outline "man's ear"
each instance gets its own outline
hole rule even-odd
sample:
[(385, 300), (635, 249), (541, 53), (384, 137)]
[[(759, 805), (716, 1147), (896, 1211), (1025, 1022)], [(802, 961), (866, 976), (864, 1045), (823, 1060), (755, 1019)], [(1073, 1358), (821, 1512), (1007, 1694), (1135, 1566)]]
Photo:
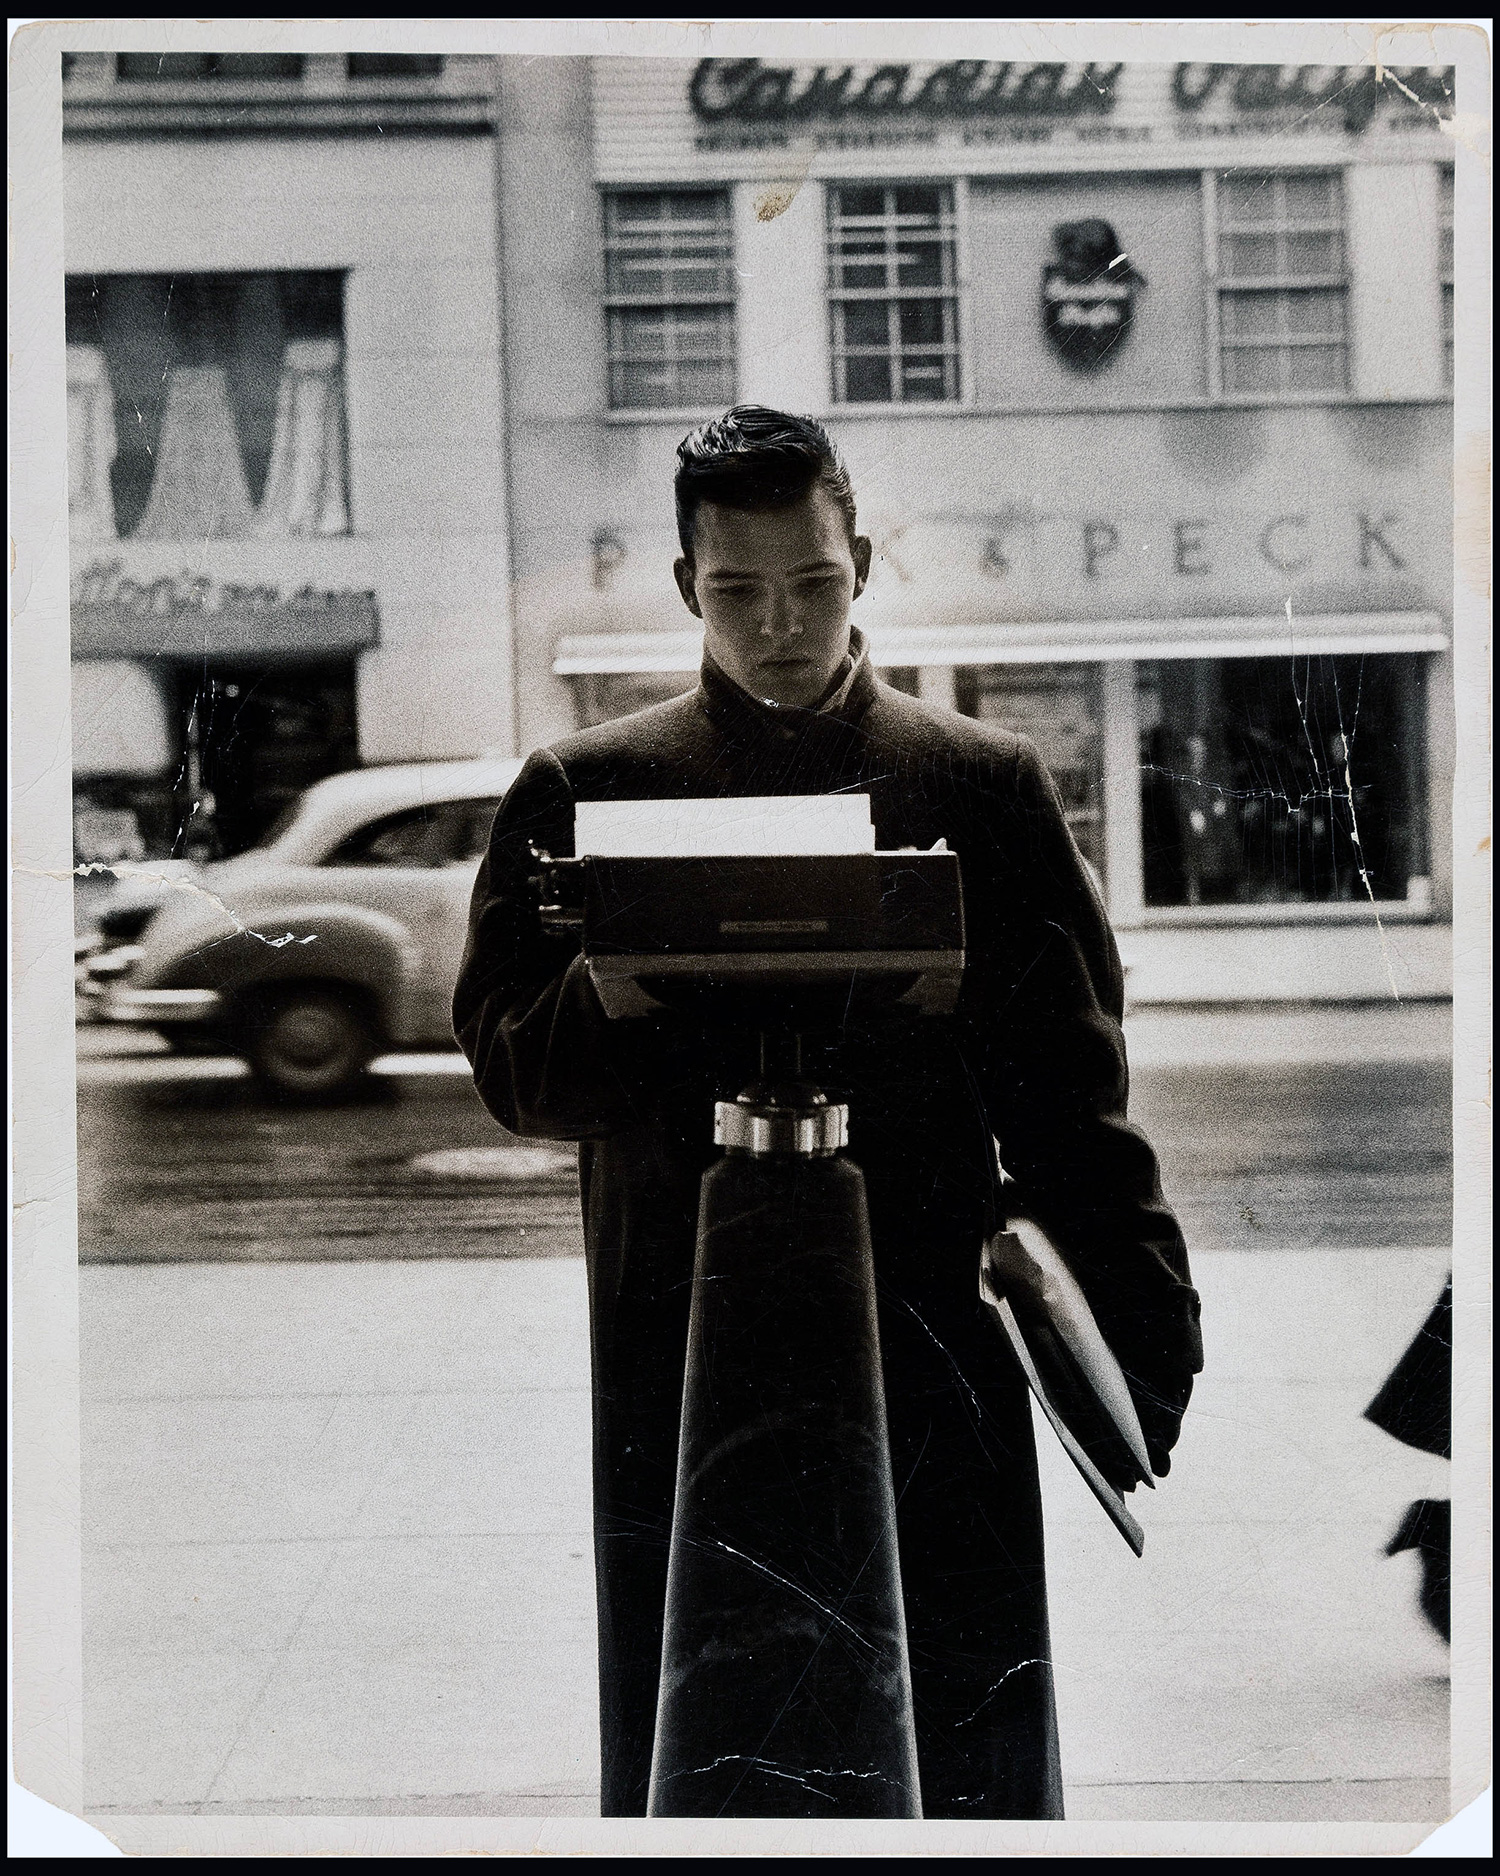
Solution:
[(851, 545), (855, 572), (854, 597), (858, 597), (864, 589), (868, 580), (872, 556), (872, 544), (870, 538), (862, 535), (855, 537)]
[(674, 575), (678, 589), (686, 606), (695, 617), (702, 618), (701, 610), (696, 596), (695, 573), (692, 563), (683, 556), (679, 556), (674, 563)]

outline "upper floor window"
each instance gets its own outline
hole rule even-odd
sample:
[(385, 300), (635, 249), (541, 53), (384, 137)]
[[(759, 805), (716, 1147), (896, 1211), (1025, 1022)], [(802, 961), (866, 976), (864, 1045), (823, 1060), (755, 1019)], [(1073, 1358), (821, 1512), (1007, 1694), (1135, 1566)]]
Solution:
[(202, 52), (196, 53), (148, 53), (116, 55), (116, 78), (123, 82), (192, 82), (202, 80), (247, 81), (297, 81), (304, 75), (305, 56), (297, 54), (239, 54)]
[(442, 75), (444, 61), (442, 55), (381, 54), (348, 54), (346, 60), (346, 74), (351, 79), (409, 79), (434, 78)]
[(1222, 381), (1225, 394), (1286, 396), (1348, 390), (1347, 288), (1342, 180), (1338, 173), (1234, 172), (1218, 178), (1217, 282)]
[(343, 379), (343, 275), (337, 272), (243, 274), (77, 275), (66, 282), (69, 508), (74, 543), (128, 537), (174, 540), (344, 534), (349, 531)]
[(1438, 170), (1439, 206), (1439, 268), (1444, 356), (1444, 382), (1451, 387), (1454, 382), (1454, 250), (1455, 170), (1445, 165)]
[(733, 401), (735, 384), (735, 301), (729, 192), (725, 190), (608, 191), (604, 198), (606, 316), (608, 325), (609, 399), (612, 409), (715, 406)]
[(834, 402), (955, 402), (960, 396), (957, 241), (953, 186), (946, 184), (898, 185), (832, 185), (828, 191), (828, 281)]

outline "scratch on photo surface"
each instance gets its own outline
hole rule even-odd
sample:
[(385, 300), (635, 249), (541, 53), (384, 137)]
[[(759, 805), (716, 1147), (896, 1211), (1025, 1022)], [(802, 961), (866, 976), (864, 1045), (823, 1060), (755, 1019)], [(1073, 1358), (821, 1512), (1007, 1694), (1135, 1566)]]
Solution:
[(962, 1726), (972, 1723), (998, 1691), (1017, 1673), (1030, 1666), (1041, 1666), (1051, 1668), (1050, 1658), (1045, 1657), (1031, 1657), (1016, 1663), (996, 1682), (992, 1685), (972, 1712), (955, 1725)]
[(860, 1771), (853, 1768), (810, 1767), (801, 1772), (764, 1758), (748, 1754), (725, 1754), (704, 1766), (693, 1768), (675, 1776), (686, 1777), (704, 1775), (725, 1764), (745, 1763), (748, 1769), (756, 1769), (803, 1785), (811, 1791), (815, 1788), (808, 1782), (810, 1778), (852, 1778), (889, 1780), (886, 1774), (878, 1770)]
[(701, 1549), (716, 1547), (805, 1601), (836, 1626), (846, 1632), (850, 1639), (866, 1650), (873, 1649), (870, 1641), (832, 1605), (822, 1600), (802, 1585), (774, 1570), (770, 1566), (716, 1537), (710, 1544), (701, 1540), (692, 1540)]
[(16, 873), (31, 877), (62, 880), (102, 873), (113, 874), (116, 878), (148, 881), (178, 891), (198, 894), (205, 899), (230, 922), (234, 929), (233, 935), (245, 935), (276, 949), (292, 945), (306, 945), (318, 941), (316, 932), (300, 936), (287, 932), (279, 936), (272, 936), (247, 925), (223, 900), (196, 881), (127, 862), (115, 863), (95, 861), (81, 863), (71, 869), (44, 869), (17, 865)]
[[(1351, 750), (1358, 717), (1358, 694), (1355, 703), (1355, 722), (1345, 731), (1335, 665), (1334, 670), (1334, 693), (1345, 780), (1344, 800), (1349, 810), (1352, 841), (1357, 869), (1370, 901), (1381, 946), (1382, 958), (1393, 999), (1399, 1003), (1400, 997), (1392, 969), (1386, 932), (1380, 917), (1360, 838), (1352, 777)], [(1316, 774), (1318, 766), (1307, 715), (1306, 699), (1296, 691), (1295, 649), (1292, 600), (1289, 595), (1285, 601), (1285, 610), (1292, 647), (1292, 681), (1310, 759)], [(1331, 803), (1334, 797), (1331, 787), (1328, 795)]]

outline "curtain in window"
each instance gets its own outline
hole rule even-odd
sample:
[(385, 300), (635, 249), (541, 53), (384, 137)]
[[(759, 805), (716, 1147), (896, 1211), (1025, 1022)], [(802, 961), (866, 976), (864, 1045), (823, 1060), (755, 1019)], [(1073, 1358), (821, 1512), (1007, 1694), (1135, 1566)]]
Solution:
[(323, 536), (348, 533), (349, 519), (344, 491), (344, 414), (342, 392), (342, 346), (334, 339), (292, 340), (286, 345), (278, 394), (272, 448), (264, 495), (251, 530), (256, 537)]
[(224, 368), (218, 365), (177, 365), (170, 371), (150, 498), (134, 537), (144, 539), (198, 540), (214, 538), (243, 538), (250, 533), (254, 512), (248, 488)]
[(112, 390), (104, 351), (95, 345), (69, 344), (66, 349), (67, 387), (67, 448), (70, 540), (76, 545), (116, 540), (117, 534), (110, 472), (117, 450)]

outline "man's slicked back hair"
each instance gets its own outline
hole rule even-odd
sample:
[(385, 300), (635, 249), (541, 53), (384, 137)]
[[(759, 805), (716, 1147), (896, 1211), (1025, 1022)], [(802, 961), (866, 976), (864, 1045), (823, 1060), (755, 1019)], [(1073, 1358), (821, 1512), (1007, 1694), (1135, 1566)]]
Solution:
[(678, 532), (684, 558), (692, 562), (696, 512), (703, 501), (742, 511), (766, 511), (789, 507), (802, 500), (816, 486), (825, 487), (845, 516), (851, 543), (856, 533), (856, 506), (847, 470), (826, 429), (812, 417), (792, 415), (757, 404), (737, 405), (685, 437), (678, 448), (675, 493)]

